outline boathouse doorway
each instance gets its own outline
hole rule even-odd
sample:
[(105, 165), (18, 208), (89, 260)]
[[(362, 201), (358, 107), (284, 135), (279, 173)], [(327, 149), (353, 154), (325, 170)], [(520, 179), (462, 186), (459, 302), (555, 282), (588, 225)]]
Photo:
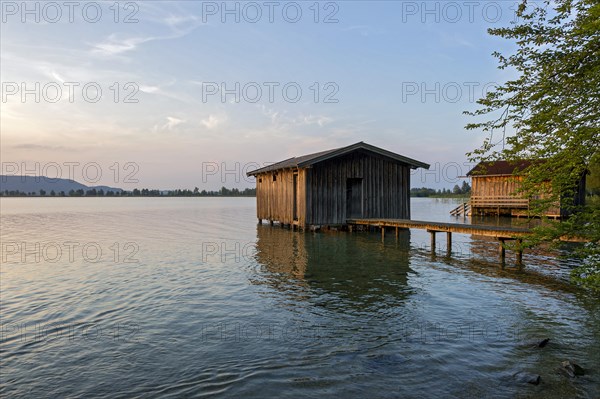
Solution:
[(362, 218), (363, 216), (363, 178), (347, 178), (346, 191), (347, 218), (351, 219)]

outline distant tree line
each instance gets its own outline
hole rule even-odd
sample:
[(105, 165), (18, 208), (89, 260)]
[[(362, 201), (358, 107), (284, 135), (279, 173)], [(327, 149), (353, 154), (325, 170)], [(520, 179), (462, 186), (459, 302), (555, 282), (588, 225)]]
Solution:
[(168, 197), (208, 197), (231, 196), (256, 196), (256, 188), (247, 188), (242, 190), (235, 188), (230, 189), (223, 187), (217, 191), (200, 190), (197, 186), (192, 190), (187, 189), (165, 190), (149, 189), (145, 188), (141, 189), (135, 189), (131, 191), (118, 191), (98, 189), (91, 189), (87, 190), (81, 189), (67, 191), (69, 192), (52, 190), (48, 192), (42, 189), (37, 192), (28, 192), (16, 190), (8, 190), (0, 191), (0, 196), (11, 197), (68, 197), (159, 197), (163, 196)]
[[(216, 191), (199, 190), (199, 188), (195, 186), (194, 190), (184, 189), (180, 189), (163, 192), (159, 195), (170, 196), (184, 196), (189, 197), (193, 196), (206, 197), (231, 196), (256, 196), (256, 188), (246, 188), (242, 190), (235, 188), (229, 189), (223, 186), (220, 190)], [(148, 193), (144, 194), (144, 189), (139, 192), (133, 191), (134, 196), (145, 196), (149, 195), (152, 196), (157, 194)]]
[(432, 188), (428, 188), (424, 187), (420, 188), (411, 188), (410, 193), (411, 197), (454, 197), (461, 196), (470, 195), (471, 191), (471, 187), (465, 180), (460, 187), (457, 183), (451, 190), (445, 188), (436, 190)]

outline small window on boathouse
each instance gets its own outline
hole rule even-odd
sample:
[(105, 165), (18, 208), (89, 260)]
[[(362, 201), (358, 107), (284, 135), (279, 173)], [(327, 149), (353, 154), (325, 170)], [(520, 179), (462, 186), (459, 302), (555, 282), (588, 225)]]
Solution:
[(273, 174), (273, 182), (277, 181), (277, 175), (275, 174)]

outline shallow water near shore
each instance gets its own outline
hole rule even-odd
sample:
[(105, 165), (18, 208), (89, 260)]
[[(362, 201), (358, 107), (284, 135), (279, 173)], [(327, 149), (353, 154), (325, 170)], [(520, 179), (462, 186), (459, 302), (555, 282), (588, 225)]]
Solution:
[[(1, 287), (0, 396), (5, 397), (303, 397), (494, 397), (560, 398), (600, 396), (600, 299), (569, 285), (568, 274), (577, 262), (557, 258), (557, 252), (540, 249), (524, 252), (524, 269), (498, 267), (497, 242), (455, 233), (451, 256), (446, 256), (444, 236), (440, 235), (437, 250), (432, 253), (427, 232), (418, 230), (402, 231), (397, 240), (392, 231), (382, 241), (380, 233), (354, 232), (301, 233), (257, 223), (254, 198), (2, 198), (0, 228), (2, 247)], [(458, 204), (453, 200), (418, 198), (412, 200), (412, 219), (470, 223), (470, 219), (451, 218), (447, 212)], [(584, 376), (570, 379), (557, 371), (563, 360), (575, 361), (587, 371)], [(513, 375), (523, 371), (541, 375), (539, 386), (520, 382)], [(523, 221), (490, 218), (477, 223), (517, 224)], [(534, 343), (550, 337), (550, 344), (540, 349)], [(514, 263), (514, 254), (507, 252), (507, 267)]]

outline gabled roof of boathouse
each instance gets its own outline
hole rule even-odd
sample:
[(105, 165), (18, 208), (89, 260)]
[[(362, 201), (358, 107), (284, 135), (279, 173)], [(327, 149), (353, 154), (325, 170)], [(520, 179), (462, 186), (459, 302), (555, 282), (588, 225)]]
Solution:
[(504, 160), (497, 160), (499, 161), (481, 162), (471, 169), (466, 175), (472, 177), (485, 176), (498, 176), (517, 175), (533, 164), (533, 161), (529, 160), (510, 161)]
[(308, 167), (315, 164), (351, 153), (355, 151), (362, 151), (375, 154), (402, 164), (409, 165), (412, 169), (421, 168), (429, 169), (430, 165), (420, 161), (365, 143), (363, 141), (344, 147), (332, 149), (296, 157), (291, 158), (248, 172), (246, 176), (254, 176), (262, 173), (285, 169)]

